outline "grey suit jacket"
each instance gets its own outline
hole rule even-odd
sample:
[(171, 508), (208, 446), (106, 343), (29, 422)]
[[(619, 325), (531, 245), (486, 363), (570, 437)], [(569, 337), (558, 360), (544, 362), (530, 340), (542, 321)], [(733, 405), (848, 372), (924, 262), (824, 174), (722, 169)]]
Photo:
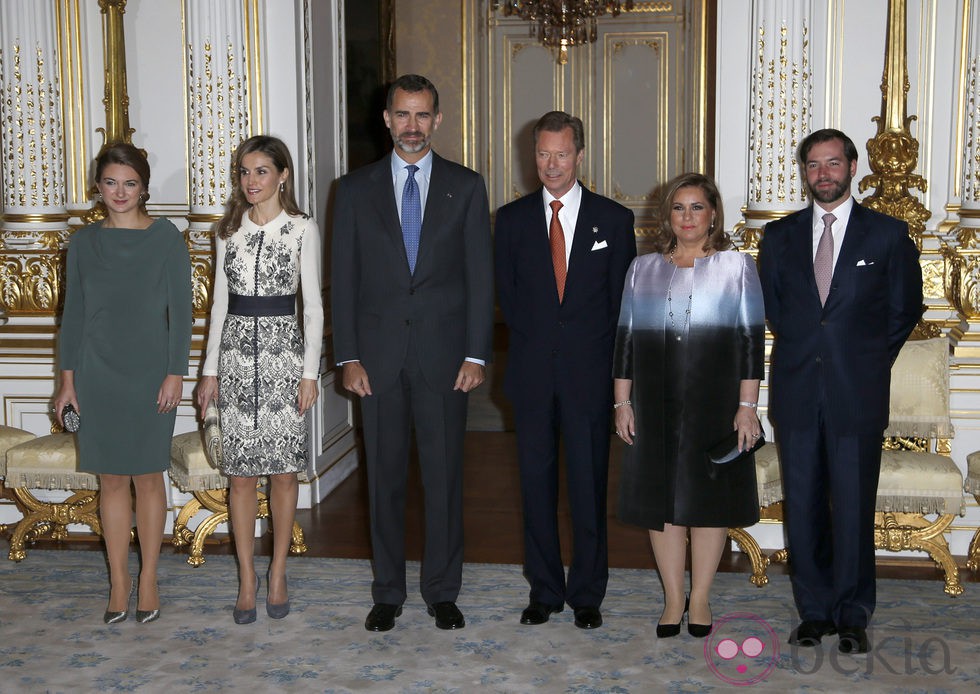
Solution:
[(410, 273), (395, 202), (389, 156), (340, 178), (335, 207), (331, 266), (332, 319), (335, 362), (359, 360), (367, 372), (374, 393), (380, 392), (394, 385), (412, 339), (425, 380), (435, 392), (451, 392), (460, 367), (466, 357), (490, 360), (492, 349), (493, 311), (493, 272), (488, 200), (482, 175), (433, 154), (432, 172), (424, 212), (419, 251), (414, 275)]

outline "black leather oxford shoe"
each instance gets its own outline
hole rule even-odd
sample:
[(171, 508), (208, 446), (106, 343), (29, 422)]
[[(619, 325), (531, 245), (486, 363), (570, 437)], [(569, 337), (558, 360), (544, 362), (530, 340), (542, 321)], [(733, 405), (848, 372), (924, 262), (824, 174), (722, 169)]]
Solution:
[(539, 602), (532, 601), (523, 611), (519, 622), (524, 625), (538, 625), (548, 622), (551, 614), (559, 613), (563, 610), (563, 606), (554, 606)]
[(379, 632), (391, 630), (394, 626), (396, 618), (402, 614), (402, 607), (399, 605), (380, 603), (374, 605), (365, 621), (365, 628), (370, 631)]
[(576, 627), (584, 629), (593, 629), (602, 626), (602, 617), (599, 608), (594, 606), (587, 606), (585, 607), (576, 607), (574, 610), (574, 622)]
[(839, 630), (839, 639), (838, 648), (839, 652), (846, 654), (864, 654), (868, 652), (869, 646), (866, 630), (864, 627), (842, 627)]
[(820, 644), (823, 636), (835, 634), (837, 630), (832, 622), (821, 620), (804, 620), (800, 625), (791, 632), (788, 643), (792, 645), (807, 647), (814, 647)]
[(465, 625), (465, 621), (463, 615), (454, 602), (442, 602), (434, 603), (428, 607), (428, 614), (435, 617), (436, 626), (441, 629), (447, 630), (462, 629)]

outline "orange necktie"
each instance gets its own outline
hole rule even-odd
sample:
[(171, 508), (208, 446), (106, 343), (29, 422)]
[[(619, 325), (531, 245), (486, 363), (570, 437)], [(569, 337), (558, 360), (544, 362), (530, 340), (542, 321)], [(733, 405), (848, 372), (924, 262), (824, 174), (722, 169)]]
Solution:
[(552, 215), (549, 228), (549, 235), (551, 251), (558, 294), (560, 303), (563, 299), (567, 272), (564, 233), (559, 218), (558, 212), (563, 206), (560, 201), (555, 200), (550, 203), (552, 210)]

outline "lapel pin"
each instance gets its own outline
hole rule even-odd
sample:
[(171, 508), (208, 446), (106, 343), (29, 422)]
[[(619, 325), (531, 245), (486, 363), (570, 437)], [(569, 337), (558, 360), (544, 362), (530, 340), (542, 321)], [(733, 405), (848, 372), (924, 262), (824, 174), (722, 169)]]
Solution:
[(595, 226), (592, 228), (592, 232), (595, 234), (599, 233), (598, 232), (598, 228), (599, 227)]

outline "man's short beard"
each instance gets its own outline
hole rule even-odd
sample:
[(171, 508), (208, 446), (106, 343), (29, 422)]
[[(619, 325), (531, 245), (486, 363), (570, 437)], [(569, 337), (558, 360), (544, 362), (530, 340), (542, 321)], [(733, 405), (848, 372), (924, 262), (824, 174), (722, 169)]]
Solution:
[(424, 137), (416, 144), (409, 144), (401, 140), (401, 138), (393, 138), (394, 144), (402, 151), (409, 154), (417, 154), (429, 146), (431, 139), (432, 138)]
[(835, 184), (833, 188), (828, 191), (822, 192), (818, 191), (813, 185), (808, 184), (808, 189), (812, 198), (817, 201), (823, 203), (829, 203), (841, 199), (851, 186), (852, 176), (848, 175), (844, 180)]

